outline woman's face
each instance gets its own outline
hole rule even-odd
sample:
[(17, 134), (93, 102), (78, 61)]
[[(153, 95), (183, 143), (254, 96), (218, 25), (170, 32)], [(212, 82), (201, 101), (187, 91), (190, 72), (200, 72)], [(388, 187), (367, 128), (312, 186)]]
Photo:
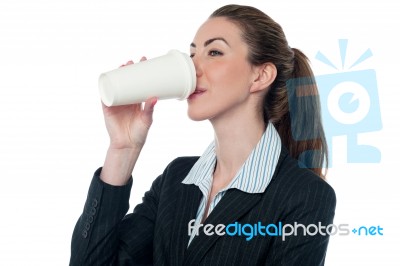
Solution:
[(197, 32), (191, 45), (190, 52), (196, 69), (197, 81), (196, 91), (188, 98), (188, 114), (190, 118), (197, 121), (207, 119), (211, 120), (225, 115), (234, 114), (240, 111), (242, 106), (246, 103), (251, 93), (249, 90), (254, 79), (254, 71), (247, 59), (248, 47), (241, 37), (241, 30), (233, 23), (224, 18), (218, 17), (209, 19), (201, 26)]

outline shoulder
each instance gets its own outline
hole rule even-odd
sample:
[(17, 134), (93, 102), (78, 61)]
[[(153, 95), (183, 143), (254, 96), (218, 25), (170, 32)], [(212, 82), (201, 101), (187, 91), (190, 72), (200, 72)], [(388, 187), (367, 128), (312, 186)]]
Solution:
[(174, 175), (178, 175), (187, 174), (200, 157), (198, 156), (187, 156), (183, 157), (178, 157), (176, 158), (168, 164), (165, 170), (165, 173), (173, 173)]
[(197, 161), (200, 157), (198, 156), (187, 156), (183, 157), (178, 157), (176, 158), (168, 164), (163, 173), (161, 177), (162, 177), (163, 181), (169, 183), (180, 183), (187, 175), (190, 171), (193, 166)]
[(310, 170), (299, 166), (299, 162), (288, 155), (286, 150), (283, 150), (275, 173), (270, 185), (272, 189), (277, 195), (279, 194), (282, 200), (289, 204), (307, 204), (316, 206), (321, 204), (334, 211), (336, 204), (336, 195), (334, 190), (330, 184)]

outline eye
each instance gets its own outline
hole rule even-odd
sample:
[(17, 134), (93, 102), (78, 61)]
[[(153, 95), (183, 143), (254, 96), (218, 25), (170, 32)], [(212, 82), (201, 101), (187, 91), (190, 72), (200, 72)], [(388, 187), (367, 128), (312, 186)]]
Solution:
[(219, 51), (215, 50), (210, 50), (209, 53), (210, 56), (219, 56), (223, 55), (223, 53)]
[(196, 55), (193, 53), (191, 53), (190, 56), (192, 58)]

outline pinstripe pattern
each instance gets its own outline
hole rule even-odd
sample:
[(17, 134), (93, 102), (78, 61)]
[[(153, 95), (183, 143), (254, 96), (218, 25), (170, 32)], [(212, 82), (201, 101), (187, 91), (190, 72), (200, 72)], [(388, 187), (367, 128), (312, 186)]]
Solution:
[[(195, 218), (203, 194), (196, 185), (181, 184), (199, 157), (180, 157), (171, 162), (160, 176), (155, 179), (149, 191), (145, 193), (142, 203), (136, 206), (131, 214), (124, 216), (127, 211), (132, 182), (123, 187), (116, 187), (105, 184), (99, 178), (101, 168), (95, 172), (83, 211), (76, 224), (72, 239), (70, 265), (200, 265), (204, 266), (233, 265), (266, 265), (305, 266), (323, 265), (329, 239), (328, 235), (305, 236), (301, 235), (289, 237), (284, 242), (280, 237), (258, 236), (247, 242), (242, 236), (207, 236), (202, 232), (194, 238), (189, 247), (188, 222)], [(334, 190), (323, 180), (310, 171), (298, 167), (298, 162), (288, 156), (287, 150), (282, 146), (280, 157), (272, 178), (264, 193), (247, 193), (235, 188), (228, 190), (204, 222), (208, 224), (228, 224), (237, 221), (241, 223), (254, 223), (259, 221), (263, 224), (276, 224), (280, 221), (285, 224), (300, 223), (306, 225), (320, 222), (323, 227), (333, 222), (336, 200)]]
[[(278, 133), (273, 125), (270, 122), (260, 140), (231, 182), (223, 189), (219, 191), (209, 205), (208, 214), (210, 214), (225, 194), (228, 189), (234, 188), (249, 193), (263, 193), (271, 180), (278, 161), (281, 150), (281, 141)], [(195, 226), (199, 225), (204, 215), (212, 185), (214, 168), (216, 163), (215, 142), (213, 141), (195, 164), (187, 176), (181, 183), (189, 185), (192, 184), (198, 186), (203, 195), (196, 216)], [(196, 235), (194, 231), (190, 237), (188, 246)]]

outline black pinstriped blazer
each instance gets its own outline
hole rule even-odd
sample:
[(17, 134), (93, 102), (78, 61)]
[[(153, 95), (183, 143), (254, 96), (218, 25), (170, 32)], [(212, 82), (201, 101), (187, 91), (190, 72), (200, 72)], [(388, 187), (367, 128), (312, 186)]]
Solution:
[[(230, 265), (304, 265), (308, 266), (324, 265), (329, 236), (318, 234), (314, 236), (289, 236), (283, 241), (279, 236), (257, 236), (247, 242), (244, 236), (206, 236), (203, 231), (195, 237), (188, 248), (188, 223), (195, 217), (202, 195), (198, 187), (194, 185), (180, 184), (199, 157), (179, 157), (169, 164), (162, 175), (155, 179), (149, 191), (145, 193), (142, 203), (136, 206), (133, 212), (125, 216), (127, 212), (132, 180), (126, 186), (116, 187), (103, 183), (99, 178), (101, 167), (96, 171), (90, 187), (84, 210), (77, 223), (73, 232), (70, 265)], [(204, 224), (228, 224), (236, 222), (253, 224), (259, 222), (263, 224), (293, 223), (329, 225), (333, 222), (336, 200), (334, 190), (324, 181), (310, 171), (298, 167), (298, 162), (290, 157), (286, 149), (282, 147), (280, 158), (272, 180), (263, 194), (249, 194), (236, 189), (228, 190), (222, 199), (204, 222)]]

